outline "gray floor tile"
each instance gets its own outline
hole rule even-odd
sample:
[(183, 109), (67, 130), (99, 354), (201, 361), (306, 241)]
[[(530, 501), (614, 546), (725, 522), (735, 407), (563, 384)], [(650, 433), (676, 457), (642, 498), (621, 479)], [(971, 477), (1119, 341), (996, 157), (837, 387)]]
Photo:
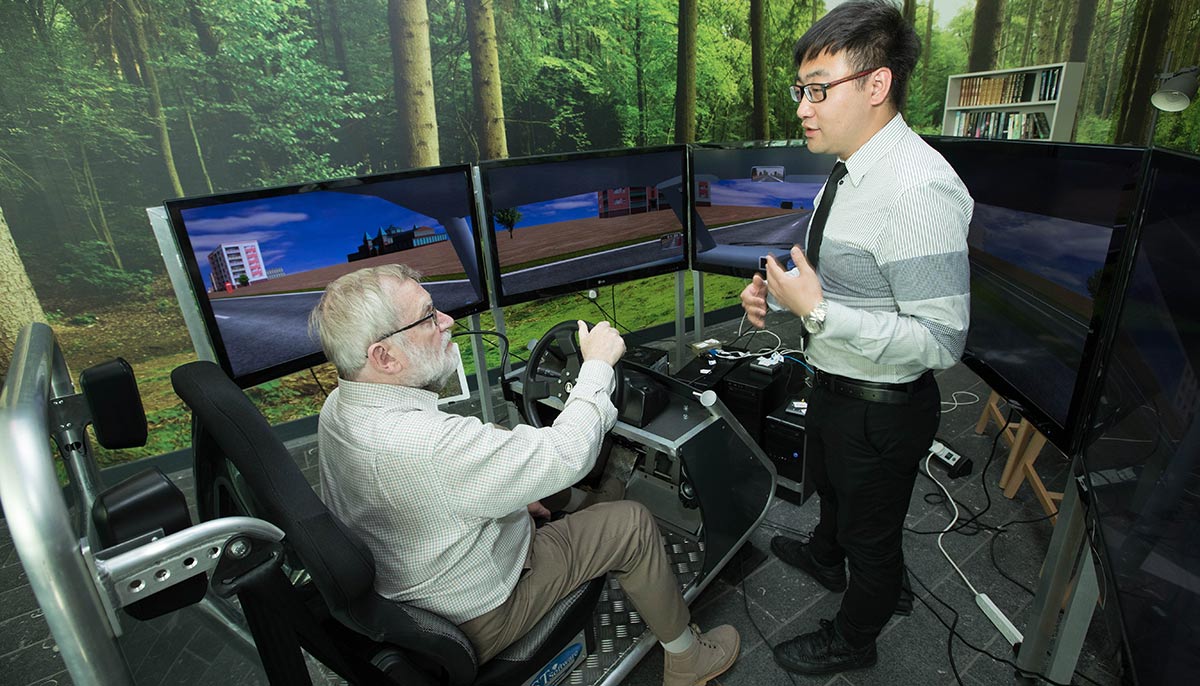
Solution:
[(40, 643), (50, 637), (50, 630), (43, 617), (40, 608), (4, 621), (0, 623), (0, 656)]
[(65, 666), (56, 643), (50, 638), (0, 657), (0, 675), (3, 675), (4, 683), (19, 684), (28, 684), (43, 679), (48, 675), (65, 671)]
[(0, 622), (33, 612), (39, 608), (31, 587), (27, 584), (0, 592)]

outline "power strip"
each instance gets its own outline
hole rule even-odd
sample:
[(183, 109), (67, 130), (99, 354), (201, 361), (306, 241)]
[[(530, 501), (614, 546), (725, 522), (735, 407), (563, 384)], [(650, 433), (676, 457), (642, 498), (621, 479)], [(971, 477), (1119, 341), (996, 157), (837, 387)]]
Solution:
[(1023, 635), (985, 593), (980, 593), (975, 596), (976, 603), (991, 622), (1000, 632), (1011, 645), (1015, 645), (1023, 641)]
[(970, 458), (965, 458), (952, 450), (939, 441), (934, 440), (929, 449), (934, 458), (933, 462), (938, 464), (946, 470), (949, 477), (953, 479), (970, 474), (973, 468), (973, 464)]

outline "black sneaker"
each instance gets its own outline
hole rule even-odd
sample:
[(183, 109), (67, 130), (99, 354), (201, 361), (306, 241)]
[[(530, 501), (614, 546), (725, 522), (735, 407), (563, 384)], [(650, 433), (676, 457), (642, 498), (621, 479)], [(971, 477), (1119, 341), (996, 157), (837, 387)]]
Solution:
[(813, 675), (834, 673), (871, 667), (878, 662), (875, 641), (861, 648), (855, 648), (846, 642), (837, 631), (832, 621), (822, 619), (818, 630), (786, 641), (774, 647), (773, 652), (776, 662), (790, 672)]
[(832, 592), (839, 593), (844, 592), (847, 587), (847, 578), (843, 564), (832, 566), (827, 566), (820, 563), (814, 558), (808, 544), (785, 536), (775, 536), (770, 543), (771, 551), (782, 561), (805, 572), (823, 586)]

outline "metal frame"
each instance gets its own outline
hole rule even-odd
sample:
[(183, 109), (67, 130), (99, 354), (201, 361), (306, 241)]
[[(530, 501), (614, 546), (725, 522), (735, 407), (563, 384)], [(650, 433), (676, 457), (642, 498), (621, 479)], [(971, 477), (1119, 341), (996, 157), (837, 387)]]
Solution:
[(117, 609), (213, 568), (228, 550), (235, 558), (237, 547), (247, 538), (281, 541), (283, 532), (267, 522), (249, 518), (223, 518), (165, 536), (152, 534), (93, 554), (85, 531), (92, 525), (72, 522), (53, 465), (49, 436), (57, 441), (69, 466), (69, 496), (86, 521), (100, 483), (84, 429), (90, 416), (81, 397), (76, 393), (61, 350), (49, 326), (32, 322), (21, 331), (0, 397), (0, 500), (17, 552), (72, 680), (80, 684), (133, 685), (133, 675), (116, 640), (123, 633)]
[[(1027, 628), (1017, 659), (1018, 666), (1027, 672), (1044, 674), (1058, 683), (1071, 682), (1099, 595), (1099, 588), (1085, 520), (1085, 508), (1081, 508), (1079, 489), (1074, 479), (1070, 478), (1064, 490), (1064, 496), (1045, 559), (1043, 571), (1030, 610)], [(1037, 683), (1033, 678), (1021, 676), (1019, 683)]]

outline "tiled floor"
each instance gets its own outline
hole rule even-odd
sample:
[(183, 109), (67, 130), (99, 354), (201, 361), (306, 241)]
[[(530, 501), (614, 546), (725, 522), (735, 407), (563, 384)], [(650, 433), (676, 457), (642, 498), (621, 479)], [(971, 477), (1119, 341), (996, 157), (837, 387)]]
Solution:
[[(949, 632), (926, 603), (934, 606), (945, 623), (953, 620), (950, 611), (937, 604), (936, 596), (959, 612), (956, 629), (969, 642), (1000, 657), (1012, 657), (1007, 643), (979, 611), (970, 592), (937, 548), (937, 536), (906, 534), (905, 555), (919, 599), (911, 616), (893, 619), (878, 640), (879, 664), (870, 669), (817, 679), (789, 675), (774, 664), (769, 646), (816, 628), (818, 619), (833, 617), (840, 599), (766, 552), (770, 538), (778, 532), (811, 530), (817, 514), (815, 498), (800, 508), (777, 498), (763, 526), (753, 533), (750, 545), (693, 605), (693, 617), (703, 628), (731, 622), (742, 635), (742, 655), (735, 667), (718, 681), (726, 686), (817, 684), (848, 686), (963, 683), (975, 686), (1015, 682), (1013, 669), (954, 640), (952, 649), (957, 681), (947, 651)], [(138, 684), (266, 684), (261, 668), (196, 610), (190, 609), (146, 623), (130, 621), (121, 642)], [(4, 521), (0, 519), (0, 684), (72, 684), (34, 598)], [(1019, 627), (1024, 625), (1032, 596), (1001, 575), (992, 561), (991, 550), (1006, 573), (1032, 589), (1052, 530), (1048, 521), (1014, 525), (994, 542), (995, 534), (947, 534), (944, 546), (977, 588), (986, 593)], [(956, 499), (977, 511), (991, 501), (982, 521), (991, 525), (1043, 515), (1027, 486), (1012, 500), (1005, 499), (996, 486), (1006, 453), (1002, 448), (981, 481), (979, 474), (991, 447), (994, 425), (984, 437), (972, 431), (983, 405), (977, 402), (944, 413), (938, 437), (975, 463), (972, 475), (947, 484)], [(1097, 615), (1092, 625), (1080, 671), (1095, 683), (1118, 684), (1114, 635)], [(941, 530), (951, 519), (946, 507), (925, 497), (938, 489), (931, 481), (919, 476), (906, 526), (917, 531)], [(988, 388), (961, 364), (937, 375), (945, 401), (956, 391), (969, 391), (986, 400)], [(656, 647), (624, 682), (630, 686), (660, 685), (663, 653)], [(1036, 467), (1052, 490), (1066, 479), (1066, 461), (1051, 447), (1046, 447)], [(323, 670), (313, 669), (315, 683), (338, 683)], [(191, 490), (189, 473), (171, 475), (185, 491)]]

